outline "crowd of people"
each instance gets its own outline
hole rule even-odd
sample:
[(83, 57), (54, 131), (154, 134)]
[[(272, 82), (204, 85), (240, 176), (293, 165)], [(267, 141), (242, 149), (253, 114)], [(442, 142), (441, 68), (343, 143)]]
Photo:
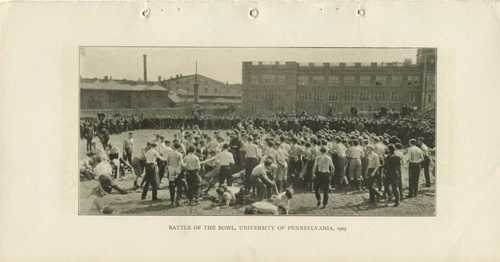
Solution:
[[(245, 119), (239, 118), (189, 118), (121, 120), (120, 131), (109, 125), (115, 120), (107, 120), (101, 115), (96, 122), (82, 121), (82, 137), (90, 141), (87, 148), (89, 158), (82, 162), (81, 178), (99, 179), (101, 189), (109, 193), (114, 189), (121, 193), (128, 193), (114, 182), (129, 169), (135, 176), (133, 188), (142, 188), (141, 198), (145, 199), (151, 187), (153, 201), (158, 201), (157, 192), (162, 179), (167, 179), (171, 206), (182, 206), (181, 199), (186, 198), (186, 205), (198, 205), (201, 198), (208, 195), (210, 189), (215, 188), (221, 204), (259, 202), (287, 193), (289, 199), (293, 190), (306, 193), (314, 192), (318, 208), (327, 208), (330, 197), (335, 190), (365, 190), (369, 196), (369, 202), (373, 205), (380, 201), (398, 206), (403, 198), (412, 198), (418, 195), (419, 177), (423, 172), (426, 186), (430, 186), (434, 151), (434, 122), (428, 119), (374, 119), (350, 117), (334, 118), (277, 116), (270, 118)], [(135, 145), (133, 129), (158, 129), (157, 134), (144, 145)], [(127, 131), (128, 135), (120, 147), (109, 144), (109, 134)], [(402, 176), (404, 167), (408, 169), (409, 190), (407, 195), (403, 195)], [(180, 129), (171, 138), (162, 129)], [(206, 129), (217, 129), (210, 132)]]
[(346, 132), (356, 131), (374, 133), (378, 135), (387, 134), (398, 137), (403, 141), (407, 141), (411, 138), (419, 137), (423, 137), (429, 146), (435, 147), (435, 119), (428, 117), (419, 117), (409, 116), (393, 118), (391, 117), (362, 117), (346, 115), (329, 117), (313, 116), (306, 114), (293, 115), (279, 114), (274, 115), (263, 117), (248, 117), (233, 115), (227, 116), (203, 115), (195, 117), (191, 116), (152, 117), (134, 116), (118, 116), (106, 119), (102, 122), (95, 119), (84, 119), (80, 121), (80, 135), (82, 139), (86, 138), (89, 142), (99, 127), (103, 123), (106, 127), (107, 134), (114, 134), (141, 129), (191, 129), (196, 126), (203, 130), (212, 130), (231, 129), (241, 123), (252, 122), (254, 127), (261, 127), (267, 130), (279, 130), (297, 132), (304, 126), (310, 127), (315, 133), (323, 128)]

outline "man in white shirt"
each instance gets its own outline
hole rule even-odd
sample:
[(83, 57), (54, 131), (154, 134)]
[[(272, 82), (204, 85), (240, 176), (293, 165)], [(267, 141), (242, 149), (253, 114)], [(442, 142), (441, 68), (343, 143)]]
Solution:
[(152, 200), (155, 201), (159, 200), (157, 197), (157, 192), (159, 181), (159, 179), (156, 174), (157, 162), (158, 159), (165, 160), (156, 149), (157, 146), (155, 142), (151, 142), (149, 150), (147, 150), (145, 154), (146, 160), (145, 175), (144, 180), (145, 182), (142, 193), (141, 198), (143, 200), (145, 199), (150, 185), (152, 186)]
[(373, 144), (366, 147), (366, 155), (368, 163), (367, 164), (367, 186), (369, 190), (369, 204), (375, 204), (377, 198), (382, 197), (382, 194), (375, 187), (375, 183), (379, 180), (380, 172), (377, 172), (381, 166), (381, 159), (379, 155), (375, 152)]
[(361, 186), (360, 182), (362, 169), (361, 162), (361, 158), (363, 157), (364, 153), (363, 148), (359, 145), (359, 141), (357, 139), (353, 139), (351, 143), (351, 147), (347, 150), (346, 155), (349, 161), (348, 175), (351, 180), (355, 189), (360, 190)]
[(288, 153), (285, 148), (280, 146), (277, 144), (275, 144), (275, 148), (277, 153), (276, 166), (277, 164), (276, 173), (276, 179), (275, 179), (277, 186), (279, 192), (280, 192), (286, 188), (288, 179), (287, 175), (288, 165)]
[(377, 171), (378, 173), (376, 177), (375, 182), (380, 192), (382, 189), (382, 184), (384, 171), (383, 170), (385, 156), (387, 148), (387, 146), (383, 143), (381, 138), (377, 137), (376, 137), (372, 140), (374, 140), (374, 152), (379, 156), (380, 160), (380, 166)]
[[(168, 154), (171, 150), (171, 148), (167, 145), (171, 143), (169, 142), (171, 141), (165, 140), (163, 136), (160, 136), (160, 143), (157, 147), (157, 151), (159, 152), (162, 157), (166, 159), (168, 156)], [(167, 164), (166, 160), (157, 159), (157, 163), (158, 165), (159, 183), (161, 183), (162, 178), (165, 176)]]
[(228, 186), (232, 186), (231, 166), (235, 164), (234, 158), (233, 156), (229, 151), (229, 145), (227, 144), (223, 144), (222, 149), (220, 153), (216, 155), (216, 159), (219, 166), (220, 166), (219, 173), (219, 186), (222, 186), (226, 180)]
[(336, 186), (340, 187), (344, 184), (346, 184), (347, 180), (345, 175), (346, 159), (346, 150), (347, 150), (345, 146), (342, 142), (342, 138), (338, 136), (334, 138), (334, 142), (331, 147), (330, 151), (333, 157), (334, 162), (335, 170), (334, 178)]
[(99, 162), (94, 168), (94, 172), (95, 176), (98, 180), (101, 186), (107, 193), (111, 193), (112, 189), (116, 189), (119, 193), (123, 194), (127, 194), (127, 192), (114, 183), (111, 177), (113, 172), (111, 164), (110, 164), (108, 159), (100, 157), (98, 157), (97, 160)]
[(247, 143), (244, 145), (243, 149), (245, 153), (245, 171), (246, 169), (245, 177), (245, 181), (246, 189), (248, 190), (250, 189), (249, 182), (249, 178), (252, 171), (258, 163), (259, 161), (259, 150), (257, 146), (254, 142), (252, 137), (248, 137), (247, 139)]
[(424, 139), (423, 137), (419, 137), (417, 141), (417, 144), (418, 146), (422, 151), (424, 155), (424, 159), (422, 162), (422, 167), (424, 171), (425, 180), (426, 182), (426, 186), (429, 187), (431, 186), (430, 175), (429, 170), (430, 164), (429, 149), (425, 143), (424, 144)]
[(183, 155), (179, 152), (183, 149), (179, 143), (174, 143), (174, 149), (167, 153), (167, 162), (169, 185), (170, 200), (172, 206), (179, 205), (180, 197), (184, 188), (184, 184), (181, 180), (180, 175), (182, 170), (183, 162)]
[(186, 176), (187, 184), (188, 188), (187, 195), (189, 201), (189, 205), (198, 205), (198, 197), (199, 187), (201, 182), (201, 178), (199, 175), (199, 171), (201, 167), (199, 158), (194, 154), (195, 150), (194, 146), (189, 146), (187, 149), (187, 154), (184, 158), (184, 166), (186, 170)]
[(421, 164), (424, 159), (424, 154), (421, 149), (416, 146), (416, 139), (410, 139), (409, 143), (410, 147), (408, 149), (407, 156), (409, 164), (409, 198), (417, 196), (418, 192), (419, 177), (421, 170)]

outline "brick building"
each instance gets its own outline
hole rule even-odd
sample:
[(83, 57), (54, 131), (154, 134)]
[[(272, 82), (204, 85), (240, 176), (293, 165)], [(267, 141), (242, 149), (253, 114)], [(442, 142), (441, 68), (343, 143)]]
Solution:
[(178, 75), (162, 81), (162, 83), (166, 88), (170, 90), (172, 100), (178, 105), (189, 104), (194, 103), (195, 92), (194, 87), (196, 82), (198, 85), (198, 103), (202, 105), (214, 105), (223, 106), (225, 105), (240, 106), (242, 99), (242, 89), (241, 85), (224, 83), (220, 81), (210, 78), (200, 74), (196, 75), (193, 74), (189, 75)]
[(249, 114), (260, 114), (282, 112), (307, 112), (313, 114), (327, 114), (332, 108), (334, 112), (348, 112), (352, 106), (361, 111), (373, 111), (383, 107), (390, 109), (398, 110), (403, 106), (409, 106), (427, 110), (435, 107), (435, 99), (436, 49), (418, 49), (417, 54), (417, 63), (407, 60), (403, 62), (385, 63), (313, 63), (303, 64), (291, 61), (282, 63), (278, 62), (267, 63), (259, 62), (242, 62), (243, 110)]

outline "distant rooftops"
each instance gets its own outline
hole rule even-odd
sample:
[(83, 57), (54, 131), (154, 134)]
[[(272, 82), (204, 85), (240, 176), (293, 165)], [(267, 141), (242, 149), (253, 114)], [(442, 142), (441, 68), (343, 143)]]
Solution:
[(91, 90), (104, 90), (127, 91), (168, 91), (161, 86), (157, 84), (151, 83), (147, 83), (135, 81), (125, 80), (113, 80), (91, 79), (82, 79), (80, 82), (80, 89)]

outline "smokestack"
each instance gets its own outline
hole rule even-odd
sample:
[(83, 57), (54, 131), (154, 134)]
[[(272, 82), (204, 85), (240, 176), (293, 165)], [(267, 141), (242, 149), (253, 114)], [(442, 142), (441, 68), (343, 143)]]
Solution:
[(147, 79), (147, 55), (145, 54), (143, 54), (143, 75), (144, 73), (143, 79), (146, 84), (148, 80)]

